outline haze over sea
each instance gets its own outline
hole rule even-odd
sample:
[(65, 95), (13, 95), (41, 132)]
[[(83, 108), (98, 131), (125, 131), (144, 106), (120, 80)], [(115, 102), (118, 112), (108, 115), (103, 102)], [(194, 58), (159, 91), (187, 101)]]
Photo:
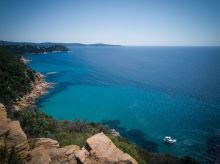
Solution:
[[(45, 55), (28, 55), (27, 58), (32, 60), (29, 65), (34, 69), (43, 73), (48, 73), (47, 80), (55, 83), (54, 88), (50, 90), (49, 94), (41, 98), (38, 103), (41, 110), (58, 119), (66, 120), (72, 120), (78, 118), (98, 122), (103, 122), (112, 128), (115, 128), (123, 136), (134, 142), (143, 148), (149, 151), (164, 153), (169, 153), (181, 156), (187, 155), (203, 161), (214, 158), (219, 158), (220, 132), (220, 47), (135, 47), (117, 46), (113, 47), (109, 46), (79, 46), (77, 47), (70, 47), (72, 52), (53, 53)], [(177, 142), (172, 145), (167, 145), (163, 143), (163, 138), (167, 135), (177, 138)]]

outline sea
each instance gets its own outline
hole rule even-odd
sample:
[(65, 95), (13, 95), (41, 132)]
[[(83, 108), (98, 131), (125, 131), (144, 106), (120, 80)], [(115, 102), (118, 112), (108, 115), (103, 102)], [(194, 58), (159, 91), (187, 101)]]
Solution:
[[(220, 162), (220, 47), (152, 47), (130, 46), (68, 46), (71, 51), (67, 52), (50, 53), (39, 55), (30, 54), (25, 56), (32, 61), (28, 65), (35, 70), (45, 74), (47, 81), (54, 83), (54, 87), (50, 89), (48, 94), (40, 98), (37, 104), (38, 108), (47, 114), (59, 120), (72, 120), (81, 119), (91, 122), (95, 122), (102, 123), (109, 127), (114, 129), (131, 142), (150, 152), (164, 153), (179, 156), (189, 156), (199, 160), (203, 163), (216, 162)], [(178, 141), (173, 144), (167, 144), (162, 140), (166, 136), (171, 136)]]

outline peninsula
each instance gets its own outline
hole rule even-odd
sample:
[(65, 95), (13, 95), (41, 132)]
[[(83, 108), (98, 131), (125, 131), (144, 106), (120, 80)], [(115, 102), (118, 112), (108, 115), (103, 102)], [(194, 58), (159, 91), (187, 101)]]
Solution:
[(59, 44), (48, 44), (34, 43), (16, 42), (12, 42), (0, 41), (0, 47), (5, 48), (12, 52), (13, 53), (18, 55), (31, 54), (45, 54), (53, 52), (65, 52), (69, 51), (69, 49), (63, 45)]

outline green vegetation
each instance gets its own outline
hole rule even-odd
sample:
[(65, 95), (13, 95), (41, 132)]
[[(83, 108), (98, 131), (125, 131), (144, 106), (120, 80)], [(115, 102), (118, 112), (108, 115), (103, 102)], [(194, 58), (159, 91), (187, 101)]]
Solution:
[(129, 154), (137, 160), (139, 164), (153, 163), (157, 163), (182, 164), (186, 163), (189, 164), (194, 163), (198, 163), (190, 158), (186, 157), (181, 159), (168, 155), (162, 155), (154, 153), (149, 153), (131, 143), (126, 139), (120, 137), (116, 137), (111, 134), (110, 129), (100, 124), (87, 122), (83, 120), (65, 121), (58, 121), (49, 116), (45, 115), (44, 113), (39, 110), (35, 109), (30, 110), (26, 110), (21, 112), (14, 113), (14, 118), (20, 121), (22, 128), (28, 136), (30, 138), (32, 138), (30, 145), (34, 145), (34, 138), (41, 137), (46, 137), (51, 138), (57, 140), (60, 144), (60, 146), (74, 145), (78, 145), (81, 147), (86, 144), (86, 139), (99, 132), (103, 132), (112, 140), (114, 144), (124, 152)]
[(55, 45), (57, 44), (51, 45), (46, 45), (30, 44), (14, 44), (12, 45), (0, 45), (0, 47), (6, 48), (12, 52), (12, 53), (17, 54), (31, 54), (31, 53), (35, 54), (39, 54), (51, 52), (64, 51), (68, 51), (69, 49), (62, 45)]
[(19, 155), (14, 152), (14, 149), (12, 149), (12, 152), (8, 153), (10, 152), (7, 152), (5, 148), (1, 148), (0, 146), (0, 163), (3, 164), (16, 164), (14, 163), (19, 164), (23, 164), (24, 162), (20, 159)]
[(99, 124), (93, 123), (89, 123), (85, 121), (81, 120), (67, 121), (58, 121), (46, 115), (42, 112), (40, 110), (34, 109), (29, 109), (31, 110), (27, 110), (20, 112), (15, 112), (14, 115), (14, 119), (15, 119), (19, 120), (23, 130), (24, 130), (28, 137), (32, 138), (41, 137), (46, 137), (56, 139), (60, 144), (62, 146), (73, 144), (77, 145), (82, 146), (85, 144), (85, 140), (89, 137), (99, 132), (104, 132), (108, 134), (109, 134), (109, 130), (105, 127)]
[(0, 48), (0, 103), (1, 103), (8, 107), (10, 105), (18, 98), (22, 97), (32, 89), (31, 82), (35, 81), (34, 80), (34, 75), (33, 71), (20, 61), (20, 59), (4, 48)]
[(116, 146), (124, 152), (128, 153), (129, 154), (139, 162), (137, 163), (143, 164), (147, 163), (146, 162), (144, 158), (145, 157), (141, 155), (143, 154), (138, 153), (142, 151), (144, 155), (148, 155), (146, 154), (148, 153), (143, 150), (139, 148), (135, 145), (130, 143), (129, 142), (128, 140), (120, 137), (116, 137), (111, 135), (108, 135), (108, 136)]

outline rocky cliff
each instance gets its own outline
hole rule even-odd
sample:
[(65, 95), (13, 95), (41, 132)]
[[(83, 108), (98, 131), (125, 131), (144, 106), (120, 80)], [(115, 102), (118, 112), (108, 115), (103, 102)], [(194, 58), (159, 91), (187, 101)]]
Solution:
[(20, 123), (17, 121), (13, 121), (7, 118), (7, 115), (5, 107), (1, 104), (0, 105), (0, 147), (3, 149), (7, 150), (7, 154), (12, 154), (10, 153), (14, 152), (19, 155), (21, 159), (28, 160), (29, 156), (29, 152), (30, 148), (28, 142), (26, 134), (23, 131), (20, 126)]
[[(119, 163), (123, 164), (127, 163), (132, 164), (137, 164), (136, 160), (116, 147), (112, 141), (103, 133), (99, 133), (87, 139), (85, 146), (81, 148), (76, 145), (71, 145), (64, 147), (60, 147), (58, 141), (48, 138), (37, 138), (32, 149), (28, 142), (28, 138), (22, 129), (19, 122), (7, 118), (7, 114), (4, 105), (0, 104), (0, 146), (10, 157), (12, 153), (17, 154), (22, 161), (26, 163), (37, 164), (62, 163), (79, 164), (77, 163), (94, 164)], [(1, 161), (7, 163), (7, 157)]]

